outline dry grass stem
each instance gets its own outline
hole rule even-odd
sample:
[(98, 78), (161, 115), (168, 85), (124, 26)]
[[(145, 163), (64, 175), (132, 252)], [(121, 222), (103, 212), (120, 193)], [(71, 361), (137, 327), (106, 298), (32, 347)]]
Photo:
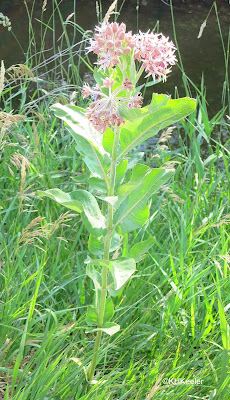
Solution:
[(42, 8), (42, 12), (46, 11), (47, 1), (48, 0), (44, 0), (43, 3)]
[(155, 384), (149, 393), (146, 398), (146, 400), (151, 400), (156, 392), (157, 392), (160, 387), (160, 383), (164, 375), (165, 374), (163, 374), (159, 376)]
[[(30, 79), (34, 79), (34, 75), (33, 73), (26, 65), (22, 64), (15, 64), (17, 65), (13, 65), (6, 70), (5, 72), (11, 80), (12, 79), (15, 83), (18, 79), (25, 78), (27, 75)], [(6, 79), (8, 83), (9, 80), (10, 79)]]
[(5, 72), (4, 62), (2, 60), (1, 64), (0, 77), (0, 96), (1, 98), (1, 94), (4, 88), (4, 84)]
[(118, 0), (114, 0), (113, 2), (106, 13), (104, 18), (104, 22), (106, 23), (110, 20), (109, 19), (112, 14), (116, 14), (118, 13), (114, 12), (114, 10), (117, 4)]
[(157, 144), (164, 143), (169, 139), (170, 139), (173, 133), (173, 131), (175, 128), (175, 126), (173, 126), (169, 127), (165, 132), (164, 130), (160, 137)]
[[(49, 239), (60, 226), (70, 227), (66, 223), (72, 219), (77, 214), (71, 214), (67, 212), (60, 215), (58, 219), (53, 223), (46, 223), (42, 225), (43, 221), (44, 221), (45, 217), (41, 217), (39, 216), (33, 219), (26, 228), (23, 228), (19, 241), (19, 248), (25, 245), (33, 245), (39, 249), (43, 250), (36, 242), (42, 245), (44, 239)], [(58, 237), (59, 239), (64, 240), (62, 237)]]

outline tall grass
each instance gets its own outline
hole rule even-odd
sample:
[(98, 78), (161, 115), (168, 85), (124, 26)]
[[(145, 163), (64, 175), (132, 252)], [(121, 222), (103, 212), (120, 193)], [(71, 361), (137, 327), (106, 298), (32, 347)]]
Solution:
[[(181, 69), (186, 91), (195, 90), (198, 101), (197, 111), (172, 131), (163, 134), (157, 144), (146, 153), (145, 162), (154, 166), (175, 166), (176, 173), (172, 183), (153, 199), (152, 212), (147, 229), (155, 238), (155, 243), (147, 257), (139, 263), (137, 272), (124, 291), (117, 299), (115, 316), (119, 313), (120, 332), (111, 338), (104, 337), (100, 363), (101, 371), (106, 368), (108, 374), (98, 371), (97, 382), (86, 394), (85, 368), (89, 365), (93, 350), (93, 335), (84, 334), (84, 318), (87, 305), (91, 303), (92, 287), (85, 274), (84, 262), (87, 250), (87, 236), (79, 215), (66, 214), (64, 209), (37, 197), (36, 190), (57, 187), (68, 191), (80, 185), (78, 175), (84, 171), (84, 164), (74, 151), (74, 143), (62, 124), (49, 113), (49, 105), (58, 98), (63, 101), (63, 90), (55, 81), (58, 63), (64, 57), (71, 64), (70, 68), (62, 64), (61, 74), (67, 83), (64, 88), (64, 98), (69, 102), (69, 94), (76, 85), (81, 86), (80, 74), (75, 75), (73, 63), (82, 63), (81, 50), (70, 40), (63, 18), (55, 0), (52, 5), (63, 25), (63, 35), (56, 53), (45, 60), (38, 54), (34, 57), (31, 44), (28, 49), (28, 65), (35, 76), (35, 80), (21, 78), (14, 83), (6, 83), (2, 95), (2, 108), (9, 113), (15, 105), (14, 98), (20, 99), (18, 111), (27, 118), (7, 128), (0, 146), (1, 163), (0, 176), (1, 197), (0, 206), (0, 395), (4, 400), (87, 399), (130, 399), (134, 400), (167, 399), (229, 399), (229, 276), (230, 170), (229, 163), (230, 155), (229, 122), (226, 118), (229, 88), (227, 77), (228, 58), (226, 58), (225, 100), (218, 113), (210, 120), (206, 103), (204, 81), (199, 89)], [(145, 229), (135, 232), (127, 248), (145, 239)], [(51, 24), (55, 36), (54, 13), (46, 26)], [(47, 27), (41, 22), (41, 37), (44, 37)], [(53, 82), (49, 91), (44, 86), (52, 77)], [(172, 136), (177, 137), (177, 142), (171, 145)], [(31, 22), (30, 34), (33, 39), (33, 26)], [(45, 62), (48, 69), (43, 76)], [(191, 383), (196, 378), (201, 384)], [(74, 24), (76, 37), (78, 27)], [(79, 94), (76, 101), (82, 101)]]

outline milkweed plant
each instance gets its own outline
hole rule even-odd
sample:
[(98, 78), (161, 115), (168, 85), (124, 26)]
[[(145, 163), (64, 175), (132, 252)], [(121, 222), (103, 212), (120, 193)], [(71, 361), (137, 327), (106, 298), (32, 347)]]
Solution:
[(171, 99), (169, 95), (153, 93), (150, 104), (142, 107), (143, 97), (138, 88), (138, 83), (142, 75), (152, 78), (153, 82), (165, 80), (176, 60), (174, 44), (161, 34), (156, 34), (151, 32), (134, 34), (126, 31), (126, 24), (108, 21), (95, 28), (94, 36), (86, 50), (97, 55), (94, 71), (95, 87), (90, 87), (87, 83), (83, 85), (82, 96), (90, 99), (86, 109), (71, 105), (55, 104), (51, 107), (56, 117), (60, 118), (76, 141), (76, 150), (82, 157), (89, 170), (81, 176), (79, 181), (86, 183), (89, 190), (78, 189), (67, 193), (55, 188), (39, 193), (82, 215), (82, 221), (89, 234), (88, 245), (88, 255), (85, 261), (87, 276), (92, 279), (95, 288), (93, 304), (87, 307), (86, 318), (86, 333), (96, 333), (92, 359), (87, 371), (87, 381), (93, 383), (100, 347), (102, 332), (112, 336), (119, 331), (120, 326), (112, 321), (114, 312), (113, 298), (121, 293), (126, 283), (136, 271), (136, 263), (150, 248), (155, 241), (151, 236), (127, 250), (123, 251), (124, 243), (127, 243), (129, 233), (148, 224), (151, 197), (173, 176), (174, 169), (152, 168), (139, 162), (135, 156), (135, 149), (149, 138), (155, 135), (161, 130), (179, 121), (194, 111), (196, 105), (194, 99), (187, 98)]

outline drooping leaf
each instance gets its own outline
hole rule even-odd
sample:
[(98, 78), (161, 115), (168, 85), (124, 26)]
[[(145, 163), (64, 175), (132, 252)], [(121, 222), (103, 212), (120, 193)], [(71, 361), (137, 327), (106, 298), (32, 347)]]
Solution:
[(108, 127), (103, 135), (103, 139), (102, 140), (103, 146), (106, 152), (107, 152), (111, 155), (112, 155), (112, 151), (114, 139), (114, 132)]
[(111, 297), (108, 297), (106, 300), (105, 309), (103, 325), (110, 321), (112, 318), (114, 314), (114, 307), (113, 302)]
[(128, 280), (133, 274), (136, 270), (136, 264), (134, 259), (130, 258), (124, 258), (121, 258), (114, 260), (111, 261), (109, 267), (111, 273), (113, 277), (115, 283), (114, 288), (114, 290), (119, 290)]
[(105, 218), (102, 214), (96, 200), (92, 194), (84, 190), (76, 190), (69, 193), (65, 193), (59, 189), (51, 189), (46, 191), (38, 191), (39, 195), (48, 197), (54, 200), (60, 204), (68, 208), (83, 214), (82, 215), (82, 220), (84, 224), (90, 233), (96, 237), (102, 236), (106, 229), (105, 222)]
[(131, 121), (140, 120), (139, 122), (140, 124), (141, 120), (152, 112), (156, 111), (161, 107), (167, 104), (170, 99), (170, 97), (166, 95), (162, 94), (157, 94), (153, 93), (151, 103), (147, 106), (140, 108), (135, 108), (131, 109), (126, 107), (127, 106), (120, 106), (119, 108), (119, 112), (122, 118), (123, 118), (128, 121)]
[(115, 189), (117, 189), (119, 187), (123, 180), (125, 176), (126, 168), (127, 170), (128, 160), (124, 160), (118, 164), (116, 168), (116, 174), (115, 185)]
[[(87, 306), (86, 321), (87, 325), (91, 326), (96, 325), (98, 325), (98, 320), (99, 316), (98, 311), (99, 304), (94, 305), (91, 305)], [(114, 314), (114, 307), (113, 302), (111, 297), (107, 297), (109, 298), (106, 298), (105, 309), (104, 316), (103, 325), (110, 321), (112, 318)], [(100, 293), (96, 293), (99, 295), (97, 301), (97, 303), (99, 303), (100, 299)]]
[(91, 326), (93, 325), (97, 325), (98, 323), (98, 315), (96, 307), (92, 305), (88, 305), (90, 306), (87, 306), (86, 318), (85, 320), (87, 324)]
[(116, 207), (117, 199), (118, 201), (118, 196), (100, 196), (102, 197), (98, 197), (102, 200), (110, 204), (114, 207)]
[(82, 114), (73, 106), (69, 106), (58, 104), (54, 104), (51, 108), (54, 112), (56, 116), (63, 120), (66, 124), (67, 129), (74, 138), (77, 144), (76, 149), (83, 157), (84, 161), (94, 176), (97, 176), (104, 180), (108, 188), (107, 172), (110, 162), (109, 154), (104, 149), (102, 143), (102, 135), (92, 127), (90, 126), (87, 118)]
[(167, 182), (173, 174), (174, 170), (169, 170), (157, 168), (152, 170), (146, 166), (138, 164), (134, 167), (132, 177), (129, 183), (121, 186), (118, 191), (118, 199), (119, 205), (114, 217), (115, 228), (119, 234), (123, 234), (139, 228), (145, 224), (148, 219), (149, 214), (148, 203), (149, 198)]
[(120, 325), (117, 324), (113, 322), (108, 322), (102, 325), (104, 326), (100, 328), (87, 328), (86, 333), (89, 333), (98, 331), (102, 331), (106, 333), (111, 336), (116, 333), (120, 330)]
[(88, 276), (92, 279), (96, 290), (101, 290), (102, 284), (102, 277), (100, 272), (98, 271), (93, 263), (88, 263), (86, 268), (86, 272), (87, 276)]
[[(104, 238), (103, 236), (96, 238), (91, 235), (89, 237), (88, 248), (91, 253), (98, 256), (102, 256), (104, 253)], [(110, 248), (110, 252), (114, 252), (119, 247), (120, 243), (120, 237), (115, 231), (112, 237)]]
[(109, 261), (101, 259), (93, 260), (89, 261), (87, 267), (87, 275), (91, 277), (94, 281), (95, 287), (101, 288), (101, 281), (100, 272), (94, 267), (97, 266), (101, 267), (105, 266), (108, 268), (111, 274), (112, 282), (109, 288), (109, 292), (113, 297), (119, 293), (117, 291), (122, 288), (127, 281), (132, 275), (136, 270), (136, 264), (134, 259), (122, 257), (118, 259), (114, 260), (113, 259)]
[(74, 133), (84, 138), (94, 146), (102, 154), (100, 155), (105, 155), (106, 153), (102, 145), (102, 136), (89, 124), (89, 120), (81, 113), (79, 111), (77, 107), (69, 105), (64, 105), (57, 103), (51, 106), (51, 110), (54, 112), (55, 116), (61, 119), (72, 129)]
[[(124, 123), (126, 124), (121, 129), (120, 140), (122, 152), (119, 154), (118, 159), (123, 159), (125, 154), (129, 152), (134, 148), (141, 145), (144, 141), (153, 136), (157, 134), (160, 130), (173, 124), (185, 117), (195, 110), (196, 105), (196, 101), (194, 99), (186, 98), (180, 98), (182, 99), (170, 100), (165, 104), (159, 107), (152, 108), (151, 112), (147, 114), (144, 118), (134, 119), (134, 121)], [(135, 112), (138, 110), (134, 110)]]
[(138, 262), (142, 259), (145, 254), (153, 245), (156, 241), (155, 240), (151, 235), (148, 239), (135, 244), (129, 251), (128, 253), (128, 257), (135, 259), (136, 262)]

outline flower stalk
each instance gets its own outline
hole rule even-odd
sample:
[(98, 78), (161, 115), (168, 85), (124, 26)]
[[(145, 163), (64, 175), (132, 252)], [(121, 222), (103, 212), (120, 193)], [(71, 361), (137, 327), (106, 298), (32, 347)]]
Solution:
[[(116, 170), (117, 158), (117, 152), (119, 141), (120, 129), (116, 129), (114, 133), (114, 138), (112, 154), (111, 165), (110, 181), (108, 195), (113, 197), (115, 189)], [(98, 314), (98, 328), (102, 328), (104, 319), (105, 309), (107, 294), (107, 282), (108, 268), (103, 264), (102, 271), (102, 283), (100, 300)], [(104, 250), (104, 260), (109, 261), (109, 257), (110, 247), (113, 230), (113, 205), (109, 203), (108, 206), (107, 232), (105, 237)], [(98, 355), (100, 347), (102, 332), (103, 331), (99, 330), (96, 337), (94, 347), (93, 355), (91, 363), (88, 372), (88, 382), (90, 383), (93, 379), (97, 363)]]

